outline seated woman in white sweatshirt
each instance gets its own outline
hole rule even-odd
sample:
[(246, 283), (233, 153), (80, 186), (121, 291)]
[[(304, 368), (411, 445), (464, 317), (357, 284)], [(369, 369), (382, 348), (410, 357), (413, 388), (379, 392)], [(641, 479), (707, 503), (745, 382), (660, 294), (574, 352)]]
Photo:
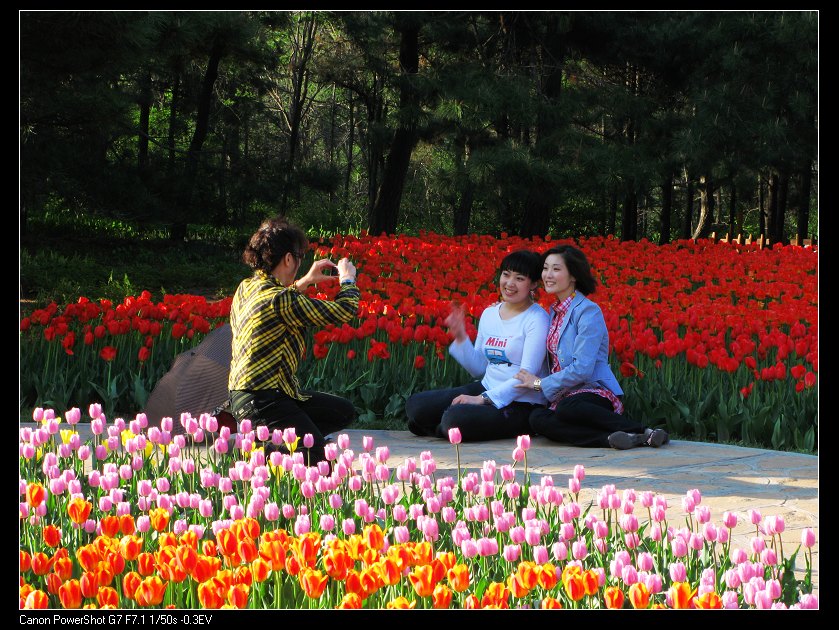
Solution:
[(448, 351), (475, 380), (462, 386), (413, 394), (405, 403), (409, 429), (417, 436), (448, 437), (448, 429), (459, 427), (463, 442), (511, 438), (530, 433), (529, 414), (537, 406), (543, 406), (548, 402), (541, 392), (516, 387), (519, 382), (514, 376), (521, 370), (545, 376), (549, 373), (546, 360), (546, 338), (550, 322), (549, 314), (532, 298), (541, 276), (541, 257), (535, 252), (520, 250), (509, 254), (503, 259), (499, 268), (499, 289), (501, 301), (486, 308), (480, 317), (475, 344), (471, 342), (465, 328), (464, 313), (455, 308), (445, 323), (455, 338)]

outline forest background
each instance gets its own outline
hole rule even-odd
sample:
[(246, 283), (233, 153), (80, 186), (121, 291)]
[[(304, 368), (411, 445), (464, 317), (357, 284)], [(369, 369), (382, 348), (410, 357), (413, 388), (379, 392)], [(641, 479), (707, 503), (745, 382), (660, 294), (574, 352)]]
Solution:
[(404, 233), (552, 235), (556, 238), (606, 234), (661, 243), (716, 234), (762, 234), (774, 242), (818, 237), (817, 175), (818, 11), (587, 11), (549, 12), (271, 11), (21, 11), (20, 16), (20, 194), (21, 296), (37, 303), (124, 294), (131, 289), (176, 292), (192, 288), (228, 296), (243, 273), (239, 258), (244, 241), (264, 217), (284, 213), (317, 236), (339, 233)]

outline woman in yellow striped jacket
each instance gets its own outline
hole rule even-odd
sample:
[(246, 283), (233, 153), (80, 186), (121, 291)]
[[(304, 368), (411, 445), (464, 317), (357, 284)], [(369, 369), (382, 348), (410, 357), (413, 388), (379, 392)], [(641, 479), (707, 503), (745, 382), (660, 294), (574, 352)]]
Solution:
[[(308, 247), (308, 240), (304, 232), (280, 216), (265, 221), (251, 237), (243, 255), (244, 262), (255, 272), (239, 284), (232, 301), (230, 319), (233, 337), (231, 367), (228, 385), (230, 392), (231, 411), (238, 421), (250, 419), (254, 427), (265, 426), (271, 430), (293, 429), (302, 442), (301, 449), (311, 466), (324, 459), (324, 447), (327, 435), (350, 425), (357, 415), (351, 402), (339, 396), (301, 390), (296, 372), (305, 352), (304, 335), (306, 328), (348, 322), (357, 315), (359, 300), (355, 266), (346, 257), (335, 263), (328, 259), (317, 260), (301, 278), (295, 280)], [(313, 283), (336, 281), (336, 276), (327, 273), (336, 268), (340, 289), (334, 301), (309, 298), (304, 292)], [(282, 449), (278, 435), (266, 447), (266, 452)]]

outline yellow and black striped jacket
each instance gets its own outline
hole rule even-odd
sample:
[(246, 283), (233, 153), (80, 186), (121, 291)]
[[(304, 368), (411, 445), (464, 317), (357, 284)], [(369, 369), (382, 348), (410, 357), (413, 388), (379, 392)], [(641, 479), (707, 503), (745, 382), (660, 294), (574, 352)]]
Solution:
[(280, 389), (290, 396), (299, 400), (305, 400), (309, 397), (302, 394), (296, 374), (299, 363), (305, 352), (304, 332), (307, 327), (348, 322), (357, 315), (360, 293), (356, 283), (343, 284), (334, 301), (314, 299), (300, 293), (293, 286), (285, 287), (275, 278), (262, 271), (256, 271), (253, 276), (242, 281), (236, 290), (231, 306), (230, 321), (233, 335), (231, 367), (228, 384), (229, 390), (255, 390)]

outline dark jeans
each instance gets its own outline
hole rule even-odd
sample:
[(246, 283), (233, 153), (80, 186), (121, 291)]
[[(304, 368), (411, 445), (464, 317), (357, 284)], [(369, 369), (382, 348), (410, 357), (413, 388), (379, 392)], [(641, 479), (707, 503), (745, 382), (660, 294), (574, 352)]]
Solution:
[(492, 405), (463, 404), (451, 405), (452, 400), (462, 394), (475, 396), (485, 391), (483, 385), (478, 381), (459, 387), (414, 393), (406, 402), (406, 410), (409, 431), (419, 436), (435, 436), (448, 439), (448, 429), (459, 428), (463, 442), (493, 440), (511, 438), (530, 433), (528, 418), (535, 405), (527, 403), (515, 402), (503, 408), (499, 409)]
[(561, 400), (553, 411), (547, 408), (540, 407), (531, 412), (529, 420), (531, 431), (555, 441), (580, 447), (609, 447), (608, 437), (612, 432), (621, 431), (632, 433), (643, 433), (646, 428), (628, 416), (615, 413), (611, 401), (594, 393), (585, 392), (579, 394), (575, 394)]
[[(349, 426), (356, 419), (356, 410), (351, 402), (339, 396), (318, 392), (303, 392), (311, 397), (307, 400), (302, 401), (292, 398), (280, 390), (231, 390), (231, 412), (237, 420), (250, 419), (254, 426), (266, 425), (271, 431), (278, 429), (294, 428), (297, 436), (301, 439), (298, 450), (305, 455), (311, 454), (312, 464), (324, 458), (325, 435), (341, 430)], [(302, 438), (308, 433), (314, 437), (314, 443), (309, 453), (302, 445)]]

